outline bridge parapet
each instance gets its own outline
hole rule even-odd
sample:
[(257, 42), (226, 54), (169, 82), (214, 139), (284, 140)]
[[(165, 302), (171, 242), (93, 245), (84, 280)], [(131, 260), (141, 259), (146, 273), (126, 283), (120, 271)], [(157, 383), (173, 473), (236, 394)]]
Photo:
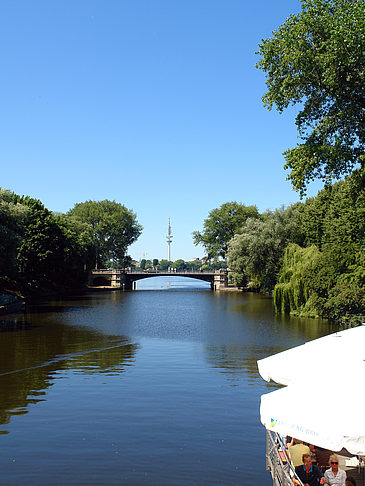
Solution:
[(135, 286), (135, 282), (138, 280), (158, 276), (180, 276), (194, 278), (210, 282), (212, 290), (218, 290), (228, 285), (228, 272), (225, 270), (204, 270), (200, 271), (188, 270), (177, 271), (176, 269), (171, 269), (164, 271), (151, 269), (147, 270), (115, 269), (95, 269), (90, 271), (89, 278), (89, 286), (95, 285), (95, 282), (104, 280), (104, 283), (108, 282), (108, 286), (122, 288), (126, 290), (132, 290)]

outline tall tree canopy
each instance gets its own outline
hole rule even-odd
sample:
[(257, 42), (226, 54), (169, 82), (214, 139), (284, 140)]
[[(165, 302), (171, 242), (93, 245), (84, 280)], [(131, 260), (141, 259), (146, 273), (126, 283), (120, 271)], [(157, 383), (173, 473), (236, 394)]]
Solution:
[(18, 248), (24, 238), (25, 228), (28, 216), (28, 207), (21, 204), (16, 195), (8, 190), (2, 190), (0, 187), (0, 290), (3, 287), (11, 287), (17, 277), (18, 268), (17, 267), (17, 258)]
[(192, 232), (195, 245), (201, 244), (206, 250), (209, 258), (214, 258), (221, 257), (225, 258), (228, 244), (230, 240), (236, 233), (242, 229), (248, 218), (259, 218), (259, 214), (256, 206), (248, 206), (235, 202), (228, 202), (223, 204), (218, 208), (214, 209), (209, 213), (208, 217), (204, 222), (204, 230), (201, 234), (199, 231)]
[(78, 203), (74, 207), (68, 214), (81, 221), (89, 224), (92, 228), (93, 237), (96, 255), (96, 260), (97, 264), (103, 264), (106, 260), (111, 259), (123, 264), (128, 246), (137, 240), (142, 231), (142, 226), (137, 222), (136, 215), (130, 210), (123, 205), (114, 201), (105, 200), (101, 201), (92, 201), (90, 200), (83, 203)]
[(85, 281), (86, 271), (90, 266), (90, 251), (91, 241), (88, 225), (72, 221), (64, 215), (56, 215), (52, 213), (38, 200), (32, 198), (17, 195), (7, 190), (0, 190), (0, 289), (21, 291), (25, 295), (65, 290), (82, 285)]
[(304, 238), (298, 224), (300, 215), (300, 202), (290, 207), (265, 212), (260, 220), (256, 219), (249, 219), (242, 232), (235, 235), (229, 243), (228, 250), (228, 261), (233, 281), (237, 286), (245, 286), (250, 281), (252, 287), (265, 292), (271, 292), (277, 282), (277, 277), (281, 266), (283, 253), (288, 242), (293, 241), (297, 243), (302, 243)]
[(316, 177), (328, 182), (349, 173), (360, 165), (364, 171), (365, 163), (365, 0), (301, 0), (303, 10), (296, 15), (291, 15), (283, 25), (269, 38), (262, 41), (258, 52), (262, 57), (256, 65), (266, 73), (268, 91), (263, 97), (264, 103), (270, 110), (274, 104), (280, 113), (290, 105), (301, 104), (301, 109), (296, 118), (296, 124), (303, 143), (284, 152), (286, 163), (284, 168), (292, 170), (288, 176), (294, 188), (303, 195), (309, 182)]
[[(279, 282), (274, 291), (274, 302), (277, 310), (304, 316), (317, 316), (339, 318), (346, 315), (365, 314), (365, 174), (355, 170), (352, 175), (335, 184), (326, 186), (315, 198), (310, 198), (300, 206), (299, 225), (304, 237), (305, 248), (295, 245), (289, 245), (285, 252), (283, 264), (279, 274)], [(299, 243), (292, 238), (291, 242)]]

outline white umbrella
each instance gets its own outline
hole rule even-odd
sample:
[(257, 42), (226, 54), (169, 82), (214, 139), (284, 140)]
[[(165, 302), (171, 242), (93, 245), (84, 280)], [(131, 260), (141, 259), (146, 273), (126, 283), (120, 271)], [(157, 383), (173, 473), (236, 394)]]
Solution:
[(361, 380), (365, 377), (365, 324), (358, 327), (339, 332), (314, 340), (302, 345), (263, 359), (257, 362), (260, 375), (267, 381), (271, 380), (284, 385), (289, 385), (303, 382), (309, 376), (314, 380), (319, 379), (322, 385), (328, 382), (328, 374), (336, 375), (338, 369), (343, 375), (354, 376)]
[(333, 369), (327, 381), (322, 387), (319, 383), (314, 384), (307, 380), (300, 385), (292, 385), (261, 396), (261, 404), (260, 411), (261, 421), (266, 429), (277, 432), (282, 435), (288, 435), (329, 450), (339, 451), (344, 447), (351, 453), (355, 455), (365, 455), (365, 393), (362, 376), (359, 381), (352, 377), (347, 381)]

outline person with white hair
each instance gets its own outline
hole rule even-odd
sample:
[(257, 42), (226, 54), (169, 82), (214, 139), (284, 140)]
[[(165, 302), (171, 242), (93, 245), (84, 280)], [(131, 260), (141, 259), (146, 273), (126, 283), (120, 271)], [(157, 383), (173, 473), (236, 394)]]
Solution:
[(333, 454), (329, 458), (329, 464), (331, 468), (325, 471), (324, 476), (326, 483), (331, 486), (346, 486), (346, 474), (344, 470), (339, 469), (338, 464), (339, 466), (339, 460), (337, 455)]

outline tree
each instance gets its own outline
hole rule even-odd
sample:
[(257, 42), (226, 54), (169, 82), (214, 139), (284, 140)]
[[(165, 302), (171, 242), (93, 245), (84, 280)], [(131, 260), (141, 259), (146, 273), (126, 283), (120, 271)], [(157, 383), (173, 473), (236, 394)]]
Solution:
[(365, 312), (365, 200), (365, 174), (356, 171), (343, 181), (325, 187), (315, 198), (311, 198), (300, 206), (299, 224), (304, 237), (304, 244), (311, 245), (304, 249), (297, 245), (289, 245), (286, 249), (279, 277), (279, 281), (274, 290), (274, 303), (277, 311), (303, 316), (319, 316), (333, 318), (339, 320), (347, 315), (360, 314)]
[(48, 293), (78, 287), (84, 284), (88, 269), (93, 258), (90, 226), (64, 214), (54, 214), (44, 207), (41, 201), (25, 196), (20, 196), (6, 190), (0, 190), (0, 287), (8, 289), (20, 290), (25, 294), (33, 294)]
[[(279, 276), (279, 281), (275, 286), (273, 293), (273, 299), (275, 310), (280, 313), (294, 313), (298, 315), (304, 314), (309, 317), (318, 317), (320, 313), (318, 308), (320, 301), (318, 294), (313, 292), (313, 288), (307, 276), (313, 274), (313, 270), (318, 271), (322, 266), (320, 261), (322, 256), (318, 249), (315, 245), (303, 248), (296, 244), (290, 243), (285, 250), (282, 265)], [(328, 278), (324, 280), (328, 283)]]
[(198, 260), (194, 261), (185, 262), (186, 264), (186, 269), (189, 270), (195, 271), (200, 270), (200, 269), (202, 265), (202, 261)]
[(155, 268), (158, 266), (159, 262), (159, 260), (155, 258), (154, 260), (153, 258), (152, 265), (153, 263), (153, 268), (157, 269)]
[(259, 214), (256, 206), (248, 206), (235, 202), (228, 202), (223, 204), (218, 208), (214, 209), (209, 213), (208, 217), (204, 222), (204, 231), (201, 233), (198, 231), (193, 232), (194, 245), (201, 244), (206, 250), (208, 255), (208, 259), (221, 257), (225, 259), (228, 243), (235, 234), (241, 230), (248, 218), (259, 218)]
[(173, 262), (170, 261), (165, 259), (161, 259), (158, 265), (158, 270), (164, 271), (168, 269), (172, 264)]
[(7, 190), (0, 189), (0, 288), (10, 288), (15, 287), (15, 282), (17, 278), (17, 255), (18, 249), (24, 237), (25, 225), (28, 215), (28, 208), (20, 203), (16, 195)]
[[(17, 257), (20, 273), (20, 279), (22, 290), (26, 293), (30, 293), (37, 294), (46, 292), (47, 293), (60, 290), (71, 286), (74, 277), (73, 268), (68, 265), (69, 261), (69, 257), (75, 245), (71, 236), (66, 234), (54, 215), (47, 209), (43, 205), (40, 201), (30, 199), (25, 201), (28, 208), (28, 215), (24, 237), (20, 245)], [(79, 281), (73, 283), (77, 285)]]
[(74, 207), (68, 214), (81, 221), (89, 224), (92, 229), (94, 245), (96, 257), (96, 265), (105, 263), (108, 259), (112, 259), (124, 266), (127, 248), (137, 240), (142, 231), (142, 226), (137, 222), (136, 215), (130, 210), (123, 205), (114, 201), (105, 200), (101, 201), (92, 201), (90, 200), (83, 203), (78, 203)]
[(171, 266), (176, 269), (176, 270), (181, 271), (185, 269), (186, 269), (186, 264), (184, 260), (183, 259), (179, 259), (175, 261)]
[(296, 118), (296, 124), (303, 143), (283, 153), (287, 164), (283, 168), (292, 170), (288, 176), (294, 188), (304, 196), (308, 182), (318, 177), (327, 183), (351, 172), (360, 164), (364, 171), (365, 163), (365, 2), (361, 0), (301, 0), (303, 10), (296, 15), (292, 15), (274, 32), (272, 37), (262, 41), (258, 52), (262, 57), (256, 66), (266, 73), (268, 91), (263, 97), (264, 105), (271, 109), (274, 104), (280, 113), (290, 105), (301, 104), (301, 109)]
[(151, 260), (149, 259), (145, 261), (145, 269), (149, 269), (153, 268), (153, 265)]
[(87, 272), (93, 267), (95, 260), (93, 237), (91, 226), (87, 223), (82, 222), (75, 218), (69, 215), (60, 213), (61, 214), (53, 214), (58, 226), (62, 229), (66, 242), (64, 258), (64, 262), (67, 273), (76, 284), (83, 281)]
[(285, 247), (290, 242), (303, 243), (303, 236), (299, 229), (298, 224), (300, 213), (300, 203), (295, 205), (264, 213), (262, 220), (252, 219), (248, 220), (245, 227), (241, 233), (236, 234), (229, 244), (228, 257), (228, 263), (234, 283), (238, 286), (245, 286), (250, 280), (259, 291), (271, 292), (277, 282), (279, 272)]

